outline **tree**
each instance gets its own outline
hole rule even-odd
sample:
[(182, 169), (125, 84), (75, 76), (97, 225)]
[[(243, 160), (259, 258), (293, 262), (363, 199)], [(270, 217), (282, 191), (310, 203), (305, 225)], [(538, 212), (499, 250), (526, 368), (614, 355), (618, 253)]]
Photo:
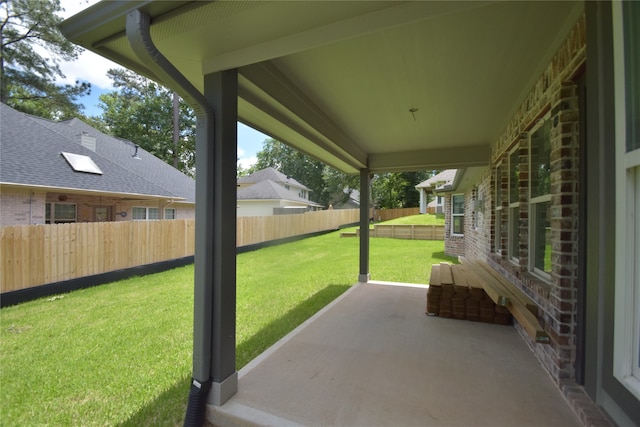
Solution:
[[(273, 139), (264, 140), (262, 150), (257, 153), (258, 160), (249, 173), (272, 166), (284, 174), (291, 176), (311, 189), (311, 199), (325, 206), (334, 205), (346, 202), (353, 190), (359, 190), (359, 174), (345, 174), (285, 144)], [(375, 175), (372, 181), (372, 202), (378, 208), (388, 209), (419, 206), (419, 193), (414, 187), (432, 175), (434, 171), (421, 171), (417, 172), (385, 173)]]
[(346, 174), (326, 165), (323, 175), (325, 185), (324, 192), (327, 198), (327, 207), (329, 204), (336, 206), (345, 203), (349, 200), (351, 195), (354, 190), (359, 191), (360, 187), (360, 179), (359, 174)]
[(419, 207), (419, 193), (414, 186), (433, 175), (433, 171), (421, 171), (419, 172), (385, 173), (375, 175), (372, 184), (372, 201), (376, 207), (384, 209), (402, 208), (415, 207)]
[(120, 69), (109, 69), (108, 74), (117, 90), (101, 95), (99, 106), (103, 111), (101, 118), (109, 134), (129, 140), (171, 165), (177, 164), (178, 169), (191, 176), (195, 176), (195, 113), (185, 102), (179, 99), (179, 134), (176, 147), (173, 140), (173, 112), (173, 92), (148, 79), (128, 70)]
[(0, 101), (20, 111), (50, 119), (65, 119), (80, 115), (81, 104), (76, 102), (79, 97), (90, 93), (90, 83), (78, 82), (74, 85), (56, 85), (56, 79), (65, 77), (58, 65), (60, 61), (76, 60), (81, 49), (64, 38), (57, 28), (62, 19), (55, 14), (61, 11), (60, 0), (0, 0)]
[(269, 167), (273, 167), (285, 175), (290, 176), (311, 189), (310, 199), (316, 202), (328, 206), (323, 175), (325, 167), (323, 163), (283, 143), (274, 139), (268, 139), (263, 142), (263, 149), (257, 153), (257, 161), (253, 168), (253, 171), (260, 170)]

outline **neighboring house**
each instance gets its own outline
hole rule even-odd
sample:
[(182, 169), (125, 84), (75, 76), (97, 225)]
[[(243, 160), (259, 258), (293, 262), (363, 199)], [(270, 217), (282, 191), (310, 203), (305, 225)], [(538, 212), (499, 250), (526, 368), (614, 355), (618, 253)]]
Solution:
[(333, 203), (332, 206), (333, 209), (358, 209), (360, 206), (360, 193), (358, 189), (353, 189), (345, 188), (343, 191), (345, 195), (348, 194), (348, 197), (346, 201), (342, 202)]
[(128, 141), (103, 134), (76, 118), (61, 122), (55, 122), (20, 113), (4, 104), (0, 105), (0, 226), (56, 223), (191, 218), (195, 217), (195, 180)]
[(321, 210), (323, 206), (309, 200), (310, 189), (297, 181), (269, 166), (250, 175), (237, 179), (237, 216), (264, 216), (301, 213), (314, 210)]
[(436, 190), (441, 190), (446, 186), (451, 185), (456, 175), (456, 169), (447, 169), (439, 173), (415, 186), (416, 190), (418, 190), (420, 194), (420, 214), (430, 213), (431, 214), (439, 214), (443, 213), (444, 204), (444, 200), (442, 196), (435, 195), (434, 198), (431, 202), (427, 203), (429, 193), (435, 194)]

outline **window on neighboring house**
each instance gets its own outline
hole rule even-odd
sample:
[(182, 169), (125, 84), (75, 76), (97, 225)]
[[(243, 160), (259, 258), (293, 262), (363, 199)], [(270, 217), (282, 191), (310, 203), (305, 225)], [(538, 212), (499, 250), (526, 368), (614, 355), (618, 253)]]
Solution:
[(530, 196), (529, 200), (530, 206), (529, 234), (530, 238), (530, 270), (546, 279), (550, 279), (551, 267), (551, 247), (550, 224), (551, 201), (550, 186), (550, 162), (551, 140), (550, 136), (551, 126), (550, 120), (546, 120), (530, 133), (530, 163), (529, 186)]
[(164, 219), (168, 219), (166, 220), (172, 219), (176, 219), (176, 212), (175, 208), (165, 208), (164, 211)]
[(69, 223), (77, 221), (76, 210), (76, 204), (48, 203), (46, 203), (45, 208), (45, 222), (48, 224)]
[(159, 219), (159, 208), (155, 207), (132, 207), (132, 220), (152, 220)]
[(290, 186), (287, 184), (284, 185), (285, 189), (290, 190)]
[(520, 222), (519, 189), (520, 163), (519, 146), (509, 153), (509, 162), (508, 169), (509, 173), (508, 184), (508, 258), (515, 262), (519, 262), (520, 232), (519, 228)]
[(502, 253), (502, 232), (503, 234), (502, 225), (502, 202), (503, 198), (502, 189), (502, 169), (503, 165), (501, 161), (497, 166), (495, 172), (495, 217), (494, 228), (495, 232), (494, 237), (494, 245), (496, 253)]
[(437, 205), (438, 205), (442, 206), (443, 204), (443, 197), (441, 196), (437, 196)]
[(464, 194), (457, 194), (452, 196), (452, 214), (451, 218), (452, 224), (452, 235), (464, 235)]
[(637, 41), (640, 40), (640, 2), (615, 2), (612, 6), (614, 19), (619, 25), (613, 27), (622, 29), (614, 40), (614, 56), (616, 65), (615, 84), (615, 117), (621, 119), (616, 122), (616, 139), (615, 143), (616, 163), (615, 181), (616, 185), (616, 214), (614, 219), (616, 230), (615, 263), (614, 358), (613, 374), (636, 398), (640, 400), (640, 269), (638, 261), (640, 257), (640, 83), (635, 77), (640, 69), (640, 58)]

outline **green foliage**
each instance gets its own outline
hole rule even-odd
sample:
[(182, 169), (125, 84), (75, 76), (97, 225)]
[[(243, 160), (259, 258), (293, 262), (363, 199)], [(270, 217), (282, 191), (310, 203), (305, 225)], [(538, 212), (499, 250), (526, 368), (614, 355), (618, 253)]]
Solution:
[[(248, 171), (239, 171), (238, 176), (249, 173), (269, 167), (273, 167), (285, 174), (291, 176), (312, 190), (310, 198), (325, 206), (336, 205), (347, 202), (353, 189), (359, 190), (359, 174), (345, 174), (279, 141), (272, 139), (264, 140), (262, 150), (257, 153), (258, 162)], [(372, 200), (378, 208), (394, 208), (415, 207), (419, 206), (419, 192), (414, 189), (416, 185), (433, 175), (434, 171), (423, 171), (419, 172), (385, 173), (375, 175), (372, 184)]]
[[(0, 101), (20, 111), (49, 119), (66, 119), (79, 116), (81, 105), (76, 102), (78, 98), (90, 92), (90, 83), (78, 82), (74, 85), (57, 85), (56, 78), (65, 78), (59, 67), (59, 61), (76, 60), (81, 49), (64, 38), (56, 26), (63, 20), (55, 14), (61, 10), (60, 0), (0, 0), (1, 33), (0, 38)], [(44, 51), (48, 53), (38, 53)]]
[(325, 185), (324, 190), (327, 201), (327, 207), (329, 204), (336, 206), (348, 202), (353, 190), (359, 190), (360, 184), (360, 177), (356, 174), (346, 174), (328, 166), (324, 169), (323, 177)]
[(144, 77), (140, 76), (129, 70), (111, 69), (108, 74), (117, 90), (101, 95), (99, 106), (102, 110), (101, 120), (110, 134), (133, 142), (162, 160), (191, 176), (195, 176), (195, 116), (193, 110), (181, 100), (179, 107), (179, 126), (180, 132), (177, 148), (173, 142), (173, 92)]
[(437, 171), (423, 171), (419, 172), (388, 173), (376, 174), (372, 183), (372, 201), (377, 208), (385, 209), (419, 207), (419, 193), (415, 188), (416, 185), (432, 176)]
[[(327, 166), (322, 162), (274, 139), (268, 139), (263, 142), (263, 149), (257, 153), (257, 162), (249, 172), (253, 172), (269, 167), (273, 167), (285, 175), (290, 176), (311, 189), (310, 199), (326, 207), (346, 197), (343, 189), (350, 187), (354, 182), (354, 177), (357, 186), (357, 176), (350, 176)], [(349, 194), (345, 193), (347, 200)]]

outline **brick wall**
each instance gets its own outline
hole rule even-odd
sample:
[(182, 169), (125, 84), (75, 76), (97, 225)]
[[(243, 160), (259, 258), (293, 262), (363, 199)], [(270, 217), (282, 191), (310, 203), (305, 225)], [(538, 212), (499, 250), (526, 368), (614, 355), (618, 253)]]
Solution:
[[(479, 185), (479, 189), (485, 186), (492, 203), (491, 223), (485, 225), (488, 234), (465, 242), (465, 252), (480, 255), (484, 253), (486, 260), (537, 302), (541, 310), (540, 320), (551, 339), (550, 345), (534, 344), (518, 326), (522, 334), (553, 379), (560, 385), (563, 380), (574, 380), (576, 335), (578, 242), (577, 226), (578, 218), (578, 121), (579, 117), (576, 78), (583, 68), (585, 60), (584, 46), (584, 18), (581, 18), (523, 104), (509, 123), (503, 134), (493, 146), (490, 171)], [(551, 260), (551, 277), (544, 278), (532, 273), (530, 266), (530, 234), (529, 163), (531, 154), (529, 150), (530, 132), (541, 120), (548, 120), (550, 124), (550, 182), (551, 204), (550, 212)], [(519, 204), (518, 232), (519, 236), (518, 263), (507, 259), (507, 233), (497, 234), (499, 229), (506, 230), (508, 206), (507, 196), (508, 172), (506, 168), (509, 153), (515, 148), (518, 152), (520, 167), (518, 186)], [(495, 211), (495, 194), (499, 188), (502, 192), (502, 214)], [(496, 167), (501, 161), (504, 166), (499, 177)], [(497, 216), (502, 217), (500, 222), (495, 221)]]
[[(577, 22), (545, 71), (507, 125), (503, 133), (493, 145), (490, 165), (482, 178), (465, 193), (465, 238), (451, 236), (451, 195), (445, 198), (445, 253), (485, 260), (533, 299), (540, 307), (540, 321), (552, 339), (549, 345), (535, 344), (520, 327), (516, 327), (560, 388), (568, 381), (574, 380), (576, 341), (578, 238), (578, 170), (579, 166), (578, 149), (578, 101), (576, 80), (585, 66), (585, 22), (583, 16)], [(550, 122), (550, 213), (551, 271), (548, 276), (534, 274), (530, 267), (530, 198), (529, 153), (530, 133), (543, 119)], [(508, 259), (508, 156), (514, 149), (517, 154), (520, 170), (517, 187), (519, 203), (517, 225), (519, 244), (516, 250), (517, 262)], [(502, 192), (501, 211), (495, 209), (497, 204), (497, 192)], [(477, 215), (477, 227), (473, 226)]]
[[(96, 196), (68, 193), (48, 192), (7, 187), (3, 186), (0, 192), (0, 226), (41, 224), (45, 223), (46, 204), (74, 204), (76, 208), (76, 222), (95, 222), (95, 208), (99, 206), (109, 207), (111, 211), (111, 220), (118, 221), (127, 221), (132, 219), (132, 206), (146, 207), (171, 208), (176, 209), (176, 219), (193, 219), (195, 215), (195, 207), (191, 205), (183, 205), (179, 203), (162, 203), (156, 200), (123, 201), (117, 197)], [(125, 216), (119, 215), (122, 211), (127, 214)]]
[(465, 203), (470, 222), (469, 227), (465, 227), (464, 256), (471, 259), (485, 259), (487, 253), (491, 252), (492, 223), (493, 219), (491, 178), (489, 168), (478, 183), (469, 191), (465, 195)]
[(41, 192), (23, 189), (3, 187), (0, 193), (0, 226), (17, 225), (45, 224), (45, 193)]

